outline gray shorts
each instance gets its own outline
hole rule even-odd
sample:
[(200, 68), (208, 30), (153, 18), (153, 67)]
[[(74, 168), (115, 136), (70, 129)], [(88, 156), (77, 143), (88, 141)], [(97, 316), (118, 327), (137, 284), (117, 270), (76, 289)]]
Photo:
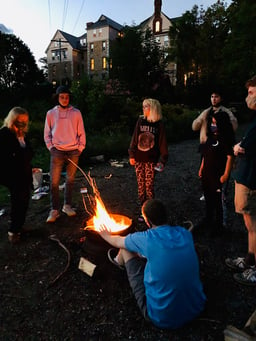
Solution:
[(144, 277), (144, 271), (146, 263), (146, 259), (142, 257), (137, 256), (127, 261), (125, 265), (129, 282), (131, 288), (137, 302), (138, 307), (141, 311), (144, 318), (149, 321), (148, 315), (147, 313), (146, 298), (145, 294)]

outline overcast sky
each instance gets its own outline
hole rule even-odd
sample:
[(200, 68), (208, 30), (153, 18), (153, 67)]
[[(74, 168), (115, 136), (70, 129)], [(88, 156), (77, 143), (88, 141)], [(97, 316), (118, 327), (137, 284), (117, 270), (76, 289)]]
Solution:
[[(125, 24), (129, 25), (138, 24), (151, 16), (154, 12), (154, 0), (0, 0), (1, 9), (0, 12), (0, 23), (23, 41), (29, 48), (34, 55), (37, 62), (39, 58), (45, 57), (45, 51), (53, 36), (58, 29), (62, 30), (75, 36), (79, 36), (85, 33), (86, 23), (97, 21), (102, 13), (122, 25)], [(185, 12), (191, 10), (194, 5), (202, 6), (206, 9), (217, 2), (213, 0), (162, 0), (162, 12), (166, 14), (169, 18), (180, 16)], [(226, 0), (228, 6), (232, 0)]]

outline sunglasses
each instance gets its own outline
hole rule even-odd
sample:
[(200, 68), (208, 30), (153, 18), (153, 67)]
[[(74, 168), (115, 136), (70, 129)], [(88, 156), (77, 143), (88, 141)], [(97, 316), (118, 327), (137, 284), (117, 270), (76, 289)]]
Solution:
[(15, 121), (14, 124), (15, 127), (19, 129), (23, 129), (27, 126), (27, 122)]

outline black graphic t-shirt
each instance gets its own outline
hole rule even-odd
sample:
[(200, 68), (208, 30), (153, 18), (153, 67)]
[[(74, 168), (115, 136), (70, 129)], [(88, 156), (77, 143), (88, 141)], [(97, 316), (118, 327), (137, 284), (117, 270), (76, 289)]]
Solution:
[(165, 164), (168, 158), (168, 148), (167, 144), (165, 131), (164, 126), (162, 121), (154, 122), (149, 122), (143, 117), (139, 118), (135, 127), (134, 131), (130, 145), (129, 152), (129, 157), (134, 158), (138, 162), (153, 162), (157, 163), (159, 161)]

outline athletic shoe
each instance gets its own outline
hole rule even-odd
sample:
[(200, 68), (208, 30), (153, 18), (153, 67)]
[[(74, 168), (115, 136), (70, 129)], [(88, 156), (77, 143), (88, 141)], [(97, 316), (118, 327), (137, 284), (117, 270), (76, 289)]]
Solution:
[(225, 264), (230, 268), (234, 270), (238, 270), (243, 271), (247, 269), (254, 269), (255, 267), (254, 265), (252, 266), (246, 263), (244, 257), (240, 257), (233, 259), (229, 258), (225, 259)]
[(112, 264), (113, 263), (116, 266), (121, 270), (124, 270), (125, 269), (124, 265), (119, 264), (116, 260), (115, 257), (117, 256), (118, 250), (117, 250), (113, 248), (112, 248), (110, 249), (109, 249), (107, 254), (108, 256), (108, 258)]
[(233, 275), (234, 279), (239, 283), (248, 286), (256, 286), (256, 269), (255, 267), (252, 269), (247, 269), (241, 273), (237, 273)]
[(8, 240), (12, 243), (14, 244), (20, 241), (20, 238), (21, 234), (19, 233), (14, 233), (9, 231), (8, 234)]
[(59, 218), (60, 215), (58, 210), (51, 210), (48, 217), (46, 221), (47, 223), (51, 223), (55, 222), (57, 218)]
[(62, 212), (66, 213), (69, 217), (75, 216), (76, 214), (76, 212), (72, 209), (70, 205), (66, 204), (65, 204), (62, 209)]

